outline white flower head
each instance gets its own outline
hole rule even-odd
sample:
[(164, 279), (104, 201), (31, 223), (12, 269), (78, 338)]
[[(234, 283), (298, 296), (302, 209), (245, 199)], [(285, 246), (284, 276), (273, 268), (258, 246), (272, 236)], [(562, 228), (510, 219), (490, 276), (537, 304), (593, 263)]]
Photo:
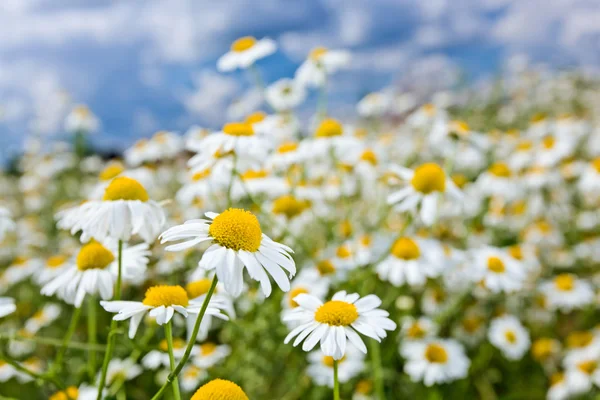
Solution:
[(516, 317), (510, 315), (506, 315), (492, 319), (488, 333), (488, 338), (492, 345), (501, 350), (505, 357), (511, 360), (517, 360), (522, 358), (529, 348), (531, 343), (529, 333)]
[(415, 382), (421, 381), (427, 386), (449, 382), (467, 377), (470, 361), (466, 355), (463, 347), (458, 341), (451, 339), (433, 339), (428, 339), (430, 340), (409, 342), (402, 348), (402, 354), (407, 360), (404, 370), (411, 378)]
[(16, 311), (16, 307), (14, 299), (7, 297), (0, 297), (0, 318), (4, 317)]
[(277, 49), (277, 45), (272, 39), (266, 38), (258, 40), (251, 36), (247, 36), (237, 39), (232, 43), (230, 51), (223, 55), (217, 62), (217, 67), (219, 71), (226, 72), (238, 69), (245, 69), (251, 66), (258, 60), (266, 57), (274, 53)]
[(583, 307), (590, 304), (594, 301), (594, 291), (591, 285), (585, 279), (578, 279), (574, 274), (564, 273), (555, 276), (553, 280), (544, 282), (540, 286), (540, 290), (545, 296), (548, 303), (548, 307), (552, 310), (559, 309), (566, 312)]

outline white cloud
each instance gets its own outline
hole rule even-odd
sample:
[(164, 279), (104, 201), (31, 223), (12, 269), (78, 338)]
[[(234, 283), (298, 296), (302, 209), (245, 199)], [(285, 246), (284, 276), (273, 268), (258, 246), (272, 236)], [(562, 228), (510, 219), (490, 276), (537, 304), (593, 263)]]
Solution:
[(237, 93), (239, 93), (240, 86), (235, 79), (209, 71), (204, 71), (197, 74), (195, 78), (194, 91), (190, 93), (184, 93), (182, 96), (182, 102), (188, 111), (202, 118), (210, 124), (217, 124), (223, 122), (224, 116), (223, 112)]

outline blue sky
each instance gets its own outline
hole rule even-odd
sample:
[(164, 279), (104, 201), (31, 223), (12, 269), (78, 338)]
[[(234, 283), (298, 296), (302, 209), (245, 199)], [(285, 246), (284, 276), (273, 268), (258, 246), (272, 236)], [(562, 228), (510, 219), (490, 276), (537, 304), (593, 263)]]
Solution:
[(433, 74), (458, 68), (474, 80), (494, 74), (511, 55), (524, 54), (535, 62), (544, 62), (553, 67), (597, 66), (600, 61), (600, 3), (596, 0), (279, 0), (198, 1), (194, 0), (1, 0), (0, 8), (0, 147), (4, 155), (18, 150), (25, 136), (34, 132), (49, 137), (60, 137), (64, 115), (74, 103), (87, 103), (102, 121), (102, 130), (94, 141), (104, 147), (125, 147), (137, 138), (150, 135), (159, 128), (184, 132), (192, 123), (216, 128), (225, 121), (229, 104), (240, 97), (248, 99), (249, 79), (244, 73), (220, 74), (215, 69), (216, 59), (227, 50), (232, 40), (243, 35), (268, 36), (278, 41), (280, 52), (258, 64), (267, 82), (286, 76), (290, 77), (310, 49), (318, 45), (348, 49), (354, 54), (351, 68), (334, 79), (330, 95), (334, 113), (345, 115), (351, 112), (353, 104), (367, 92), (420, 75), (423, 70)]

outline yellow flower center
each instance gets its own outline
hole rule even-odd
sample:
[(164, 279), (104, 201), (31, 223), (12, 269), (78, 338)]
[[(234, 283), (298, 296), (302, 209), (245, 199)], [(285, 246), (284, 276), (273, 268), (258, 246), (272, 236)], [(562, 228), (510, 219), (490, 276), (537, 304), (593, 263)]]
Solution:
[(440, 345), (435, 343), (430, 343), (427, 347), (425, 351), (425, 358), (431, 363), (438, 363), (442, 364), (447, 362), (448, 358), (448, 354), (444, 347)]
[(248, 211), (234, 208), (230, 208), (219, 215), (214, 219), (209, 228), (209, 235), (213, 238), (215, 242), (224, 247), (237, 251), (242, 250), (250, 252), (256, 252), (260, 248), (262, 237), (262, 231), (258, 220), (255, 215)]
[(106, 189), (103, 198), (104, 201), (115, 201), (119, 200), (134, 201), (140, 201), (145, 202), (149, 200), (149, 197), (144, 187), (136, 180), (126, 177), (118, 177), (113, 179)]
[(511, 177), (512, 173), (510, 169), (507, 165), (507, 164), (500, 162), (495, 162), (488, 170), (488, 172), (497, 177), (506, 178)]
[(446, 178), (443, 169), (438, 165), (434, 163), (425, 163), (415, 169), (413, 178), (411, 179), (411, 183), (415, 190), (422, 193), (427, 194), (431, 193), (435, 191), (444, 192), (446, 184)]
[(507, 330), (504, 334), (507, 341), (508, 342), (511, 344), (515, 344), (517, 341), (517, 336), (515, 332), (511, 330)]
[(153, 286), (147, 289), (143, 303), (145, 305), (155, 307), (165, 306), (166, 307), (176, 305), (186, 307), (189, 303), (188, 295), (184, 288), (178, 285), (171, 286), (169, 285), (156, 285), (158, 286)]
[(78, 105), (74, 107), (73, 112), (74, 114), (80, 118), (86, 118), (90, 116), (91, 114), (91, 112), (87, 106), (83, 105)]
[(20, 256), (18, 256), (14, 258), (11, 264), (12, 265), (16, 265), (18, 266), (23, 265), (28, 262), (28, 258)]
[(250, 36), (246, 36), (238, 39), (233, 42), (231, 46), (231, 51), (236, 52), (242, 52), (247, 50), (253, 47), (257, 41), (254, 37)]
[(298, 149), (298, 143), (294, 142), (287, 142), (282, 144), (278, 147), (277, 152), (281, 154), (285, 153), (292, 152)]
[(360, 242), (363, 247), (370, 247), (372, 243), (372, 239), (371, 236), (367, 235), (363, 235), (360, 239)]
[(498, 274), (504, 273), (505, 271), (505, 266), (503, 262), (500, 258), (493, 256), (492, 256), (488, 258), (488, 270)]
[(566, 341), (567, 343), (567, 347), (572, 348), (580, 348), (588, 346), (592, 342), (594, 338), (593, 334), (588, 331), (577, 331), (568, 335)]
[(426, 329), (425, 331), (418, 322), (414, 322), (416, 323), (411, 324), (407, 331), (407, 336), (413, 339), (419, 339), (425, 337), (426, 333)]
[(302, 287), (296, 287), (291, 290), (288, 296), (288, 300), (289, 299), (288, 303), (291, 308), (295, 308), (299, 306), (297, 302), (293, 299), (300, 294), (308, 294), (309, 292), (306, 288)]
[(559, 291), (572, 291), (574, 287), (575, 281), (573, 275), (565, 273), (559, 275), (554, 278), (554, 283), (556, 287)]
[(351, 222), (348, 220), (344, 220), (340, 225), (340, 234), (343, 238), (347, 238), (352, 235), (353, 231), (353, 227)]
[(214, 379), (201, 387), (195, 392), (191, 399), (192, 400), (249, 400), (248, 397), (238, 385), (230, 381), (221, 379)]
[(596, 172), (599, 173), (600, 173), (600, 158), (597, 158), (592, 161), (592, 165)]
[(519, 151), (528, 151), (532, 149), (533, 147), (533, 143), (529, 140), (521, 140), (516, 147), (516, 150)]
[(588, 375), (590, 375), (596, 370), (597, 366), (597, 362), (593, 360), (588, 360), (577, 364), (577, 368), (584, 373)]
[(209, 168), (207, 168), (203, 170), (198, 172), (193, 175), (192, 180), (196, 182), (206, 178), (210, 175), (211, 171), (211, 169)]
[(244, 180), (248, 180), (264, 178), (268, 177), (269, 173), (265, 170), (248, 170), (241, 175), (241, 179)]
[[(333, 368), (335, 359), (331, 356), (323, 356), (322, 359), (322, 364), (328, 367)], [(338, 363), (340, 363), (346, 359), (346, 358), (344, 355), (339, 361), (338, 359)]]
[(333, 300), (325, 303), (317, 309), (315, 316), (315, 320), (320, 323), (327, 324), (331, 326), (350, 326), (359, 316), (356, 306), (353, 304), (342, 301)]
[(310, 202), (305, 200), (300, 200), (296, 198), (292, 195), (284, 195), (274, 200), (272, 210), (274, 214), (280, 214), (285, 215), (289, 220), (299, 215), (310, 206)]
[(357, 383), (357, 384), (355, 388), (355, 391), (360, 394), (367, 395), (371, 393), (373, 388), (373, 385), (371, 381), (366, 380), (362, 380)]
[[(181, 338), (174, 338), (173, 341), (173, 349), (176, 350), (182, 349), (187, 345), (186, 341)], [(159, 342), (159, 349), (164, 352), (168, 352), (168, 343), (166, 339), (164, 339)]]
[(476, 316), (473, 316), (465, 318), (462, 321), (462, 326), (464, 330), (468, 333), (472, 334), (476, 332), (479, 328), (483, 322), (482, 318)]
[(249, 124), (254, 124), (260, 122), (261, 122), (266, 118), (267, 114), (261, 111), (257, 111), (247, 116), (245, 122)]
[(546, 120), (546, 114), (541, 112), (539, 113), (537, 113), (532, 116), (530, 121), (533, 123), (537, 123), (542, 122)]
[(315, 137), (322, 138), (326, 138), (340, 136), (343, 134), (343, 128), (341, 124), (337, 120), (330, 118), (325, 119), (320, 123), (315, 132)]
[(233, 123), (228, 123), (224, 125), (223, 129), (222, 129), (225, 134), (233, 136), (254, 136), (254, 131), (253, 126), (249, 124), (244, 122), (231, 122)]
[(208, 293), (212, 283), (212, 279), (205, 278), (191, 282), (186, 285), (186, 291), (189, 297), (193, 299), (205, 294)]
[(414, 260), (420, 258), (420, 249), (417, 243), (413, 240), (409, 238), (405, 237), (401, 237), (396, 240), (393, 245), (391, 249), (391, 253), (397, 258), (404, 260)]
[(544, 148), (546, 149), (550, 149), (554, 148), (556, 141), (556, 139), (552, 136), (548, 136), (544, 138), (542, 142)]
[(194, 379), (198, 377), (202, 371), (203, 370), (193, 365), (188, 365), (185, 371), (184, 373), (183, 371), (183, 376), (188, 379)]
[(103, 181), (107, 181), (111, 180), (116, 177), (120, 174), (125, 170), (124, 166), (120, 163), (112, 163), (107, 166), (104, 169), (99, 175), (99, 179)]
[(343, 245), (343, 246), (338, 247), (336, 251), (336, 255), (338, 258), (345, 259), (351, 257), (352, 253), (350, 249), (347, 245)]
[(115, 259), (113, 253), (98, 242), (90, 242), (82, 247), (77, 257), (76, 262), (78, 269), (82, 271), (93, 269), (106, 269)]
[(532, 351), (533, 357), (537, 360), (544, 360), (551, 356), (556, 348), (556, 340), (549, 338), (540, 338), (533, 343), (532, 347)]
[(523, 255), (521, 247), (517, 245), (513, 245), (515, 246), (511, 246), (508, 248), (508, 252), (511, 257), (517, 260), (523, 260)]
[(71, 386), (66, 388), (66, 390), (57, 392), (52, 395), (47, 399), (51, 400), (68, 400), (77, 399), (79, 394), (78, 388), (74, 386)]
[(468, 179), (465, 175), (461, 174), (453, 174), (451, 177), (451, 178), (453, 182), (457, 187), (462, 188), (468, 183)]
[(328, 49), (324, 47), (316, 47), (311, 51), (308, 58), (314, 61), (319, 61), (328, 51)]
[(32, 319), (37, 321), (42, 322), (46, 320), (46, 318), (45, 314), (43, 310), (39, 310), (31, 317)]
[(329, 260), (322, 260), (317, 263), (316, 267), (319, 272), (321, 276), (329, 275), (335, 273), (336, 269), (332, 262)]
[(377, 156), (373, 150), (367, 149), (361, 155), (360, 160), (363, 161), (370, 163), (372, 165), (377, 165), (378, 161), (378, 160)]
[(204, 356), (213, 354), (216, 350), (217, 349), (217, 345), (216, 344), (211, 342), (208, 342), (201, 345), (200, 346), (201, 350), (201, 354), (204, 355)]
[(59, 267), (63, 265), (65, 263), (67, 259), (65, 256), (58, 255), (56, 256), (49, 257), (46, 264), (48, 268), (54, 269)]
[(563, 373), (557, 372), (552, 375), (550, 379), (551, 386), (564, 382), (564, 375)]

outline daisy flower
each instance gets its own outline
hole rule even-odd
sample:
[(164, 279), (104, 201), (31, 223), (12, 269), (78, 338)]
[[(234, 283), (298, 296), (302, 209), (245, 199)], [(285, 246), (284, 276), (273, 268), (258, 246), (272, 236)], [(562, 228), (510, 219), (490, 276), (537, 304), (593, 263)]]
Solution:
[(248, 396), (244, 392), (240, 386), (230, 381), (222, 379), (214, 379), (200, 387), (193, 395), (190, 400), (222, 399), (235, 400), (249, 400)]
[(408, 374), (413, 382), (418, 382), (422, 381), (428, 387), (439, 384), (455, 381), (467, 377), (470, 365), (470, 361), (466, 355), (463, 347), (458, 341), (451, 339), (431, 339), (424, 341), (418, 341), (407, 343), (402, 350), (402, 356), (407, 359), (406, 363), (404, 367), (404, 372)]
[(304, 341), (302, 349), (310, 352), (319, 341), (324, 355), (333, 357), (336, 361), (342, 359), (346, 352), (347, 340), (365, 354), (367, 350), (365, 344), (357, 332), (379, 341), (387, 336), (386, 330), (391, 331), (396, 330), (396, 325), (389, 317), (389, 312), (376, 308), (381, 304), (381, 300), (375, 295), (369, 295), (361, 299), (358, 294), (348, 294), (344, 291), (340, 291), (333, 296), (332, 300), (324, 303), (316, 297), (306, 294), (300, 294), (293, 299), (300, 305), (289, 311), (283, 321), (297, 321), (301, 324), (293, 329), (284, 340), (285, 345), (295, 337), (294, 346)]
[[(74, 386), (70, 386), (63, 390), (56, 392), (48, 397), (48, 400), (96, 400), (98, 393), (98, 388), (84, 384), (82, 384), (78, 387)], [(104, 396), (107, 389), (102, 389), (102, 395)]]
[(371, 117), (378, 117), (382, 115), (389, 110), (391, 103), (391, 99), (389, 95), (385, 93), (374, 92), (368, 94), (361, 99), (357, 105), (357, 111), (360, 116), (368, 118)]
[[(62, 274), (51, 280), (42, 287), (41, 293), (46, 296), (56, 295), (68, 303), (73, 303), (76, 308), (80, 307), (86, 294), (95, 295), (99, 294), (102, 299), (106, 300), (113, 297), (113, 288), (118, 272), (118, 244), (108, 240), (105, 244), (93, 241), (82, 247), (76, 258), (72, 259), (69, 265)], [(143, 274), (146, 268), (148, 261), (147, 245), (144, 244), (132, 247), (122, 246), (122, 274), (125, 279)]]
[(142, 367), (133, 360), (129, 358), (124, 360), (115, 358), (110, 360), (108, 367), (106, 380), (106, 384), (109, 385), (113, 382), (119, 380), (128, 381), (134, 379), (142, 373), (143, 371)]
[(547, 393), (547, 400), (567, 400), (571, 395), (564, 373), (558, 372), (552, 375), (550, 379), (550, 386)]
[(426, 163), (417, 167), (414, 171), (404, 167), (392, 165), (390, 169), (402, 179), (410, 183), (406, 187), (389, 195), (386, 201), (390, 204), (394, 204), (395, 211), (408, 211), (415, 212), (420, 204), (420, 216), (422, 221), (427, 225), (431, 225), (435, 222), (438, 210), (438, 202), (447, 196), (458, 202), (462, 199), (462, 193), (439, 165), (434, 163)]
[(566, 383), (569, 389), (571, 395), (583, 394), (591, 390), (593, 385), (600, 386), (600, 371), (598, 357), (587, 355), (578, 358), (573, 364), (566, 365), (565, 374)]
[(579, 279), (573, 274), (567, 273), (556, 275), (553, 280), (543, 282), (540, 286), (540, 290), (545, 296), (548, 302), (548, 307), (553, 310), (559, 309), (564, 312), (568, 312), (585, 306), (593, 303), (595, 296), (592, 286), (585, 280)]
[[(163, 339), (158, 345), (158, 349), (150, 351), (142, 358), (141, 363), (145, 368), (154, 370), (162, 366), (163, 367), (170, 368), (170, 357), (168, 351), (168, 344), (166, 339)], [(178, 361), (183, 357), (186, 349), (186, 341), (180, 338), (173, 338), (173, 357)], [(199, 346), (193, 346), (191, 355), (195, 356), (199, 351)]]
[(406, 341), (411, 341), (422, 340), (433, 337), (437, 334), (439, 327), (433, 320), (427, 317), (421, 317), (417, 319), (411, 317), (407, 317), (402, 321), (401, 334)]
[(2, 242), (6, 236), (8, 232), (13, 232), (16, 228), (16, 223), (12, 220), (10, 211), (4, 207), (0, 207), (0, 242)]
[(296, 72), (295, 76), (295, 80), (303, 86), (314, 87), (320, 87), (324, 86), (327, 80), (328, 76), (349, 65), (351, 57), (349, 52), (342, 50), (330, 50), (324, 47), (317, 47), (311, 51), (307, 59), (300, 66)]
[[(334, 361), (333, 357), (324, 355), (319, 349), (308, 354), (309, 365), (306, 372), (309, 377), (318, 385), (333, 388), (334, 384)], [(338, 362), (338, 381), (341, 383), (346, 383), (360, 374), (365, 369), (364, 354), (350, 345), (347, 350), (345, 355)]]
[(41, 329), (50, 325), (60, 316), (61, 312), (61, 307), (56, 304), (48, 303), (50, 304), (45, 304), (43, 308), (35, 313), (34, 315), (25, 322), (24, 329), (28, 332), (34, 334), (38, 332)]
[(279, 80), (268, 86), (265, 92), (265, 96), (268, 103), (276, 110), (280, 112), (283, 111), (288, 111), (293, 109), (303, 103), (306, 97), (306, 89), (296, 81), (288, 78), (284, 78)]
[(520, 360), (528, 350), (531, 343), (529, 333), (516, 317), (509, 315), (494, 318), (491, 322), (488, 333), (488, 339), (492, 345), (501, 350), (505, 357), (511, 360)]
[(145, 188), (136, 180), (126, 177), (117, 177), (107, 186), (102, 201), (89, 201), (72, 210), (58, 215), (59, 219), (58, 224), (62, 229), (70, 229), (73, 234), (82, 230), (81, 240), (85, 242), (91, 238), (102, 240), (109, 238), (116, 240), (128, 241), (134, 235), (139, 235), (146, 243), (153, 243), (166, 221), (166, 217), (161, 206), (149, 198)]
[[(191, 276), (192, 281), (187, 284), (185, 288), (189, 298), (196, 303), (203, 303), (210, 288), (212, 283), (212, 276), (209, 278), (204, 270), (197, 269)], [(210, 300), (219, 306), (219, 308), (225, 312), (229, 318), (235, 318), (236, 314), (231, 297), (224, 291), (223, 283), (218, 283)], [(202, 319), (196, 341), (201, 341), (205, 340), (212, 326), (212, 316), (206, 314)], [(190, 336), (192, 332), (197, 319), (194, 318), (187, 318), (187, 331)]]
[(233, 42), (229, 51), (218, 59), (217, 64), (217, 69), (222, 72), (232, 71), (236, 69), (245, 69), (253, 65), (255, 62), (272, 54), (277, 50), (277, 45), (272, 39), (266, 38), (258, 40), (251, 36), (246, 36), (238, 39)]
[(491, 196), (498, 196), (510, 199), (517, 197), (521, 191), (518, 179), (513, 174), (513, 172), (507, 164), (503, 162), (496, 162), (489, 167), (488, 170), (479, 175), (477, 179), (476, 184), (479, 189), (484, 195)]
[[(151, 317), (155, 318), (157, 324), (162, 325), (168, 323), (176, 312), (186, 318), (190, 315), (199, 314), (202, 303), (190, 301), (187, 292), (180, 286), (159, 285), (153, 286), (148, 289), (142, 302), (130, 301), (102, 301), (101, 304), (106, 311), (113, 313), (118, 313), (112, 318), (116, 321), (122, 321), (127, 319), (131, 319), (129, 331), (129, 337), (133, 338), (142, 319), (148, 313)], [(211, 300), (205, 314), (210, 315), (226, 320), (229, 318), (220, 311), (218, 302)]]
[(65, 127), (66, 131), (73, 133), (81, 132), (92, 133), (98, 130), (100, 124), (98, 119), (90, 110), (86, 105), (76, 105), (67, 116), (65, 120)]
[(503, 250), (491, 247), (487, 247), (475, 252), (474, 257), (473, 270), (472, 279), (483, 282), (485, 287), (494, 293), (505, 292), (512, 292), (522, 288), (526, 277), (526, 271), (519, 261), (511, 257)]
[(42, 262), (40, 259), (17, 256), (13, 260), (9, 266), (4, 272), (1, 279), (8, 285), (14, 285), (27, 279), (40, 269)]
[(227, 345), (218, 345), (214, 343), (210, 342), (205, 342), (199, 346), (199, 350), (196, 355), (192, 360), (193, 364), (200, 368), (206, 369), (212, 367), (216, 365), (228, 357), (231, 352), (231, 348)]
[(62, 255), (56, 255), (50, 257), (46, 260), (45, 264), (42, 270), (38, 272), (33, 275), (33, 279), (38, 285), (42, 286), (48, 282), (62, 274), (68, 267), (72, 261), (69, 257)]
[(7, 297), (0, 297), (0, 318), (4, 317), (16, 311), (16, 307), (14, 299)]
[(205, 213), (207, 219), (191, 220), (182, 225), (176, 226), (163, 233), (160, 237), (162, 243), (183, 240), (183, 242), (166, 247), (166, 251), (179, 251), (187, 249), (203, 242), (208, 242), (212, 245), (206, 250), (197, 266), (206, 270), (215, 270), (219, 281), (223, 283), (226, 291), (236, 298), (241, 294), (243, 287), (243, 272), (245, 267), (251, 278), (260, 282), (263, 293), (268, 297), (272, 290), (269, 275), (271, 275), (279, 287), (284, 291), (290, 290), (290, 279), (295, 275), (296, 271), (295, 263), (289, 253), (293, 253), (292, 249), (284, 245), (275, 242), (262, 232), (258, 219), (250, 212), (240, 209), (231, 208), (221, 213)]
[[(183, 368), (181, 373), (179, 377), (179, 381), (181, 386), (184, 391), (189, 392), (193, 391), (197, 387), (198, 383), (205, 380), (208, 375), (205, 369), (200, 368), (192, 364), (188, 364)], [(161, 377), (158, 382), (162, 383), (166, 378)]]

